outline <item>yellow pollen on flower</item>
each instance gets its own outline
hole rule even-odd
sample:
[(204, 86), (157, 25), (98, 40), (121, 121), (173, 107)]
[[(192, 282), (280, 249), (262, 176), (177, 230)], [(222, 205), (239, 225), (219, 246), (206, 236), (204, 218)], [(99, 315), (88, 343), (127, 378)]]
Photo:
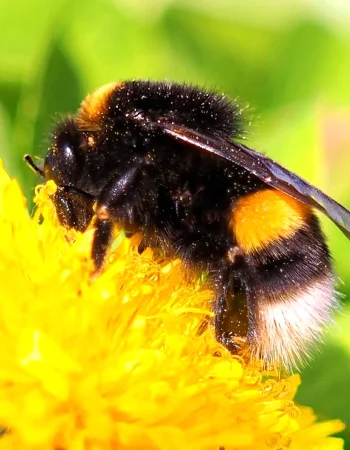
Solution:
[(66, 230), (59, 225), (50, 196), (54, 194), (56, 188), (52, 182), (36, 189), (36, 213), (31, 217), (18, 184), (0, 167), (0, 234), (2, 241), (0, 248), (0, 449), (43, 450), (186, 449), (264, 450), (273, 449), (314, 449), (337, 450), (342, 448), (342, 440), (329, 435), (343, 429), (343, 424), (338, 420), (318, 422), (310, 408), (297, 405), (293, 400), (300, 381), (299, 376), (280, 376), (272, 372), (262, 372), (259, 362), (247, 364), (242, 357), (233, 357), (217, 343), (211, 326), (213, 294), (200, 279), (191, 283), (184, 276), (181, 262), (165, 259), (154, 249), (137, 252), (142, 236), (136, 235), (128, 239), (120, 233), (115, 239), (105, 271), (91, 283), (90, 275), (93, 269), (90, 257), (93, 229), (80, 233)]

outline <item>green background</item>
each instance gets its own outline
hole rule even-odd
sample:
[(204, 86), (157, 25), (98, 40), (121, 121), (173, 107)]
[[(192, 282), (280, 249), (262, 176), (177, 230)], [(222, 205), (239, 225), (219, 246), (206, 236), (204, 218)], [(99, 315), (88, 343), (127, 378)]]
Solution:
[[(226, 92), (248, 107), (248, 145), (261, 150), (314, 183), (346, 206), (350, 207), (350, 1), (342, 0), (229, 1), (116, 0), (112, 1), (91, 0), (66, 2), (54, 0), (11, 0), (0, 4), (0, 154), (9, 173), (19, 179), (29, 200), (33, 194), (33, 186), (39, 181), (21, 160), (24, 153), (41, 157), (46, 153), (48, 131), (62, 114), (75, 111), (81, 101), (88, 92), (109, 81), (134, 78), (166, 79), (192, 83)], [(348, 300), (350, 296), (350, 244), (334, 225), (325, 219), (324, 224), (333, 253), (344, 305), (319, 354), (303, 372), (303, 383), (298, 395), (299, 402), (313, 406), (320, 418), (340, 418), (350, 425), (350, 326)], [(350, 434), (348, 429), (343, 434), (350, 448)]]

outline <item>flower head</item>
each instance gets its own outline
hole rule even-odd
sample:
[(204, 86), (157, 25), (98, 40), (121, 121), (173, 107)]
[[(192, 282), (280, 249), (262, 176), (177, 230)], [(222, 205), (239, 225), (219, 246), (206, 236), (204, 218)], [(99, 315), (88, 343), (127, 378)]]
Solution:
[(35, 201), (38, 207), (32, 218), (29, 214), (19, 186), (0, 169), (0, 281), (1, 291), (0, 314), (0, 423), (2, 430), (0, 449), (62, 450), (137, 449), (342, 449), (342, 440), (328, 436), (344, 428), (339, 421), (316, 423), (314, 413), (308, 408), (298, 406), (292, 401), (300, 381), (298, 376), (280, 377), (260, 372), (259, 365), (248, 365), (239, 357), (234, 357), (220, 347), (215, 340), (210, 325), (212, 292), (199, 282), (190, 285), (183, 277), (180, 261), (168, 261), (149, 248), (139, 255), (138, 246), (142, 237), (136, 235), (128, 240), (121, 232), (116, 236), (106, 269), (100, 277), (91, 281), (92, 262), (89, 258), (93, 229), (82, 234), (59, 227), (50, 197), (55, 188), (51, 183), (37, 188)]

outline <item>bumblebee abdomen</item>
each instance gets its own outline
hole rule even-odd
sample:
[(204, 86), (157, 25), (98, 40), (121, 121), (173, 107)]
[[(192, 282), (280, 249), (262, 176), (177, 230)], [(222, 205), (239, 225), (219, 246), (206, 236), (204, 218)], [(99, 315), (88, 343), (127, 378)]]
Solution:
[(250, 303), (254, 305), (254, 332), (248, 332), (247, 336), (253, 355), (262, 358), (267, 362), (282, 361), (285, 366), (298, 365), (303, 354), (307, 354), (315, 340), (319, 339), (325, 324), (329, 321), (336, 302), (334, 287), (334, 277), (331, 258), (316, 216), (311, 208), (276, 190), (266, 189), (238, 199), (233, 210), (230, 225), (239, 248), (244, 256), (245, 262), (242, 278), (247, 289)]

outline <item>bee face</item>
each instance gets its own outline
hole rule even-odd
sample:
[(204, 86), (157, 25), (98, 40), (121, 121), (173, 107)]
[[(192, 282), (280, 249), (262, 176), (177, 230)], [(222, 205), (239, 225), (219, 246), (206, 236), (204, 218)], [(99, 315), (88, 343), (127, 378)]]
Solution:
[(347, 234), (350, 229), (350, 212), (311, 185), (264, 156), (235, 141), (241, 134), (240, 108), (221, 95), (178, 84), (133, 81), (109, 84), (98, 89), (84, 100), (76, 116), (59, 123), (53, 134), (53, 144), (46, 157), (43, 171), (27, 156), (27, 161), (38, 174), (57, 183), (58, 189), (53, 199), (61, 224), (84, 231), (96, 211), (95, 232), (91, 253), (97, 272), (102, 271), (115, 222), (131, 232), (142, 232), (145, 244), (161, 248), (166, 254), (181, 257), (186, 267), (208, 271), (216, 296), (215, 325), (217, 339), (232, 352), (238, 351), (237, 342), (247, 341), (253, 357), (262, 358), (268, 366), (279, 362), (288, 367), (297, 364), (319, 338), (335, 307), (334, 278), (330, 254), (313, 208), (317, 208), (327, 215)]

